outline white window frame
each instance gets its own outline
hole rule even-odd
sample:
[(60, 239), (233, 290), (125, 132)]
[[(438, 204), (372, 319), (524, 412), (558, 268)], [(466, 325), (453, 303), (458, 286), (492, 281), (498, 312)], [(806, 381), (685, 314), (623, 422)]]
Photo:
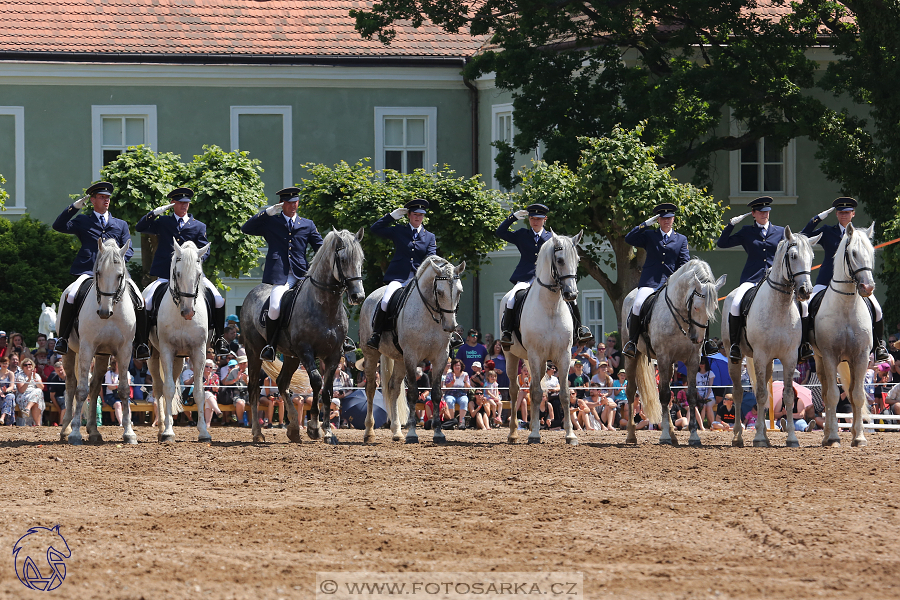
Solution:
[[(591, 328), (596, 340), (605, 339), (605, 291), (601, 289), (594, 290), (582, 290), (581, 304), (582, 324)], [(595, 301), (599, 302), (600, 310), (600, 320), (599, 324), (590, 320), (589, 315), (588, 302)], [(593, 331), (593, 327), (599, 325), (598, 331)]]
[(496, 158), (498, 154), (498, 150), (492, 143), (498, 141), (500, 132), (498, 120), (502, 116), (509, 116), (510, 120), (510, 143), (512, 142), (512, 138), (515, 134), (515, 121), (513, 115), (513, 107), (512, 103), (506, 103), (504, 104), (492, 105), (491, 134), (491, 177), (493, 189), (504, 191), (508, 191), (501, 187), (498, 181), (494, 176), (496, 169)]
[(144, 118), (145, 122), (145, 145), (157, 151), (157, 109), (155, 105), (92, 105), (91, 109), (92, 119), (91, 123), (92, 129), (92, 181), (99, 179), (101, 170), (103, 166), (103, 155), (102, 151), (103, 143), (102, 121), (104, 117)]
[(275, 106), (261, 105), (259, 106), (230, 106), (230, 140), (232, 152), (240, 149), (239, 134), (239, 116), (244, 115), (282, 115), (283, 181), (283, 187), (290, 187), (294, 185), (292, 170), (293, 162), (292, 139), (292, 106)]
[(423, 161), (423, 166), (427, 172), (433, 172), (434, 165), (438, 163), (436, 149), (437, 107), (374, 107), (375, 147), (375, 171), (384, 171), (384, 117), (423, 118), (427, 121), (425, 125), (426, 139), (426, 155)]
[(14, 156), (15, 164), (14, 168), (15, 188), (10, 195), (12, 206), (7, 205), (4, 214), (11, 215), (20, 215), (26, 213), (25, 198), (25, 156), (24, 133), (24, 106), (0, 106), (0, 116), (14, 116)]
[[(752, 200), (763, 195), (773, 197), (773, 204), (797, 204), (798, 199), (796, 186), (797, 182), (796, 169), (796, 139), (791, 139), (784, 149), (783, 175), (785, 188), (783, 192), (743, 192), (740, 188), (740, 150), (729, 151), (729, 169), (730, 189), (729, 200), (731, 204), (745, 205)], [(739, 136), (742, 132), (741, 125), (730, 115), (730, 135)]]

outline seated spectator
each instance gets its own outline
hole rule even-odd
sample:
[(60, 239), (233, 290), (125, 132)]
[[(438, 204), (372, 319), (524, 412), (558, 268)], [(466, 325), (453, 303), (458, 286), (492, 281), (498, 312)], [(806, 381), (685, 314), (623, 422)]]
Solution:
[(673, 427), (677, 430), (682, 430), (688, 427), (689, 423), (689, 419), (684, 415), (687, 408), (682, 406), (680, 402), (676, 397), (674, 393), (670, 393), (670, 401), (668, 405), (668, 409), (670, 413), (670, 417)]
[(620, 369), (617, 374), (617, 378), (613, 383), (613, 398), (618, 406), (627, 402), (626, 390), (628, 382), (626, 378), (626, 374), (624, 369)]
[(583, 363), (576, 360), (572, 360), (570, 366), (571, 372), (568, 376), (568, 380), (570, 389), (575, 388), (577, 399), (583, 399), (586, 397), (586, 389), (588, 387), (590, 379), (584, 372), (584, 368)]
[(549, 401), (547, 392), (545, 390), (542, 394), (541, 402), (539, 406), (539, 423), (541, 429), (548, 430), (553, 426), (555, 416), (553, 406)]
[(129, 374), (133, 385), (131, 397), (137, 402), (145, 402), (145, 389), (146, 378), (149, 373), (149, 369), (146, 361), (139, 359), (132, 359), (128, 369)]
[[(53, 365), (49, 363), (48, 353), (46, 347), (39, 347), (34, 354), (35, 368), (37, 374), (41, 377), (44, 382), (46, 382), (48, 378), (54, 371)], [(45, 402), (48, 398), (45, 393)]]
[[(418, 389), (418, 402), (422, 403), (426, 403), (430, 400), (431, 390), (431, 382), (430, 373), (425, 372), (423, 366), (417, 366), (416, 370), (417, 376), (416, 384)], [(426, 409), (416, 411), (417, 420), (420, 424), (424, 424), (425, 419), (430, 419), (432, 415), (426, 415)], [(433, 405), (431, 413), (433, 415)]]
[[(516, 412), (521, 411), (522, 422), (528, 423), (528, 412), (530, 409), (530, 386), (531, 380), (529, 375), (526, 361), (520, 361), (517, 378), (519, 389), (517, 395), (515, 406), (511, 412), (510, 419)], [(499, 343), (498, 339), (495, 343)]]
[(758, 407), (755, 403), (747, 414), (744, 421), (745, 428), (749, 429), (751, 428), (755, 429), (757, 425), (758, 421)]
[[(278, 390), (276, 382), (269, 377), (265, 377), (258, 403), (266, 409), (266, 416), (263, 423), (263, 428), (270, 429), (273, 427), (283, 427), (284, 402)], [(279, 409), (279, 417), (283, 423), (274, 424), (274, 411), (277, 406)], [(340, 399), (343, 395), (339, 397), (336, 390), (334, 397)]]
[(703, 357), (700, 362), (699, 371), (696, 375), (696, 382), (699, 401), (698, 400), (699, 413), (698, 424), (701, 430), (704, 430), (703, 421), (704, 417), (710, 425), (715, 419), (715, 411), (717, 406), (716, 397), (714, 391), (715, 374), (709, 370), (709, 365), (708, 358)]
[(732, 431), (735, 421), (735, 408), (732, 394), (729, 393), (724, 396), (722, 404), (717, 409), (716, 414), (716, 418), (712, 424), (711, 430), (724, 431)]
[[(430, 430), (433, 426), (433, 420), (435, 416), (433, 401), (429, 398), (425, 403), (424, 427)], [(445, 401), (441, 398), (439, 405), (437, 418), (439, 418), (442, 422), (452, 420), (454, 419), (454, 415), (449, 409)]]
[[(109, 366), (104, 376), (104, 396), (103, 394), (104, 403), (112, 408), (118, 422), (119, 426), (122, 426), (123, 414), (123, 408), (118, 396), (118, 388), (120, 381), (120, 377), (118, 365), (116, 359), (111, 357), (109, 361)], [(129, 384), (126, 370), (126, 381), (125, 386)]]
[(29, 358), (33, 360), (33, 356), (27, 346), (25, 345), (23, 335), (17, 332), (12, 332), (9, 334), (10, 346), (10, 351), (19, 355), (20, 359), (24, 360), (25, 358)]
[(570, 419), (572, 423), (573, 430), (581, 430), (583, 429), (579, 415), (579, 408), (577, 394), (575, 390), (569, 390), (569, 399), (568, 408), (570, 415)]
[(298, 421), (301, 428), (304, 426), (304, 418), (307, 411), (311, 410), (313, 402), (313, 398), (311, 394), (304, 394), (294, 393), (291, 399), (298, 413)]
[(496, 427), (502, 426), (502, 401), (499, 389), (498, 378), (496, 371), (491, 370), (486, 372), (487, 383), (484, 386), (484, 392), (485, 400), (490, 404), (491, 414), (493, 418), (493, 422)]
[(470, 384), (473, 389), (479, 388), (483, 388), (485, 383), (485, 375), (481, 361), (476, 361), (472, 363), (471, 368), (472, 373), (469, 376)]
[(0, 425), (15, 425), (15, 399), (17, 387), (15, 384), (15, 373), (9, 369), (9, 358), (3, 355), (0, 359)]
[[(642, 406), (639, 393), (636, 392), (633, 404), (634, 412), (633, 422), (635, 430), (641, 430), (650, 427), (649, 419), (647, 417)], [(620, 428), (627, 429), (628, 425), (628, 420), (632, 418), (629, 414), (627, 402), (623, 407), (622, 417), (620, 421)]]
[(549, 403), (553, 408), (553, 417), (551, 420), (551, 429), (561, 428), (564, 417), (560, 396), (561, 387), (557, 376), (558, 370), (552, 363), (548, 362), (546, 371), (544, 377), (541, 381), (541, 387), (547, 395), (547, 399)]
[(219, 407), (216, 399), (216, 395), (219, 389), (219, 385), (220, 381), (216, 372), (216, 363), (211, 359), (206, 359), (204, 366), (204, 373), (203, 377), (204, 389), (204, 418), (208, 429), (211, 423), (213, 413), (222, 418), (223, 412)]
[(341, 407), (341, 400), (338, 398), (332, 398), (330, 409), (329, 420), (332, 428), (339, 429), (340, 427), (341, 413), (340, 415)]
[(247, 389), (249, 378), (246, 370), (247, 366), (247, 359), (245, 355), (235, 360), (229, 361), (228, 365), (230, 369), (224, 379), (220, 380), (220, 386), (225, 386), (231, 390), (230, 398), (230, 402), (224, 404), (230, 403), (234, 405), (235, 413), (232, 418), (232, 422), (242, 426), (250, 427), (249, 423), (244, 424), (244, 415), (247, 399)]
[(592, 410), (593, 415), (599, 422), (599, 430), (615, 431), (616, 415), (619, 406), (612, 398), (605, 394), (600, 384), (593, 384), (590, 389), (589, 396), (585, 401), (587, 407)]
[(467, 390), (471, 387), (469, 376), (463, 369), (463, 362), (459, 359), (453, 359), (451, 365), (451, 370), (444, 379), (444, 399), (452, 415), (455, 408), (458, 408), (459, 414), (459, 429), (463, 430), (466, 428), (465, 419), (469, 403)]
[[(794, 425), (795, 431), (805, 432), (808, 428), (808, 424), (804, 419), (804, 410), (798, 409), (799, 401), (799, 397), (798, 384), (791, 382), (793, 387), (794, 393), (793, 405), (791, 415), (794, 421)], [(786, 431), (786, 418), (787, 414), (783, 402), (783, 394), (775, 406), (775, 417), (779, 422), (779, 426), (782, 431)]]
[(55, 371), (45, 380), (45, 405), (49, 405), (51, 410), (59, 413), (59, 420), (61, 420), (66, 407), (65, 398), (65, 388), (66, 374), (62, 362), (58, 361), (54, 366)]
[(43, 384), (40, 376), (36, 373), (34, 360), (26, 357), (22, 362), (22, 373), (17, 374), (15, 379), (17, 390), (16, 401), (23, 416), (23, 425), (26, 424), (26, 415), (30, 414), (32, 426), (40, 426), (42, 412), (45, 408), (43, 394)]
[(491, 423), (492, 403), (486, 398), (483, 389), (476, 389), (474, 393), (474, 419), (475, 427), (480, 430), (491, 430)]

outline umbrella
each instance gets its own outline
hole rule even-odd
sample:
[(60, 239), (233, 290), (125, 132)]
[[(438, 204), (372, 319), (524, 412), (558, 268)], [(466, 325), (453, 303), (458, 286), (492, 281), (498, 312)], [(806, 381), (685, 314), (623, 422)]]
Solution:
[[(713, 387), (732, 387), (732, 382), (728, 370), (728, 358), (719, 353), (707, 357), (710, 365), (710, 370), (714, 375), (714, 383)], [(686, 365), (681, 361), (677, 361), (676, 368), (680, 374), (686, 374)]]
[[(357, 429), (364, 429), (367, 410), (367, 398), (364, 390), (354, 390), (344, 396), (341, 400), (341, 414), (342, 420), (346, 420), (353, 427)], [(383, 396), (380, 390), (376, 390), (374, 398), (373, 415), (375, 428), (380, 428), (387, 422), (388, 418)]]
[[(812, 405), (812, 394), (810, 389), (804, 386), (798, 384), (794, 386), (798, 400), (798, 412), (802, 413), (806, 407)], [(783, 381), (772, 381), (772, 394), (775, 401), (775, 406), (776, 414), (782, 406), (783, 388)]]

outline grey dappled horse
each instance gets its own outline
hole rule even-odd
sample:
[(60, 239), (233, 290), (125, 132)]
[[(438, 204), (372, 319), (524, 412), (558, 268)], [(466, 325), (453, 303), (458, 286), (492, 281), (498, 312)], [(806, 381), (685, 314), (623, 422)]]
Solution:
[(208, 337), (208, 321), (207, 306), (203, 296), (203, 280), (202, 259), (212, 244), (199, 248), (190, 240), (181, 246), (173, 241), (173, 252), (170, 265), (169, 288), (156, 308), (157, 323), (150, 334), (150, 343), (158, 350), (151, 355), (149, 367), (153, 380), (153, 395), (157, 399), (158, 417), (158, 442), (174, 443), (173, 418), (182, 408), (177, 382), (182, 370), (185, 355), (190, 357), (194, 374), (193, 393), (198, 410), (197, 426), (199, 442), (211, 441), (204, 416), (205, 399), (203, 377)]
[(864, 435), (863, 417), (869, 414), (863, 385), (871, 348), (872, 332), (872, 320), (864, 299), (874, 293), (875, 283), (872, 273), (874, 265), (874, 251), (871, 240), (874, 230), (874, 221), (868, 229), (861, 229), (849, 224), (834, 257), (834, 275), (822, 299), (815, 323), (812, 343), (815, 354), (817, 372), (821, 381), (826, 413), (822, 446), (840, 446), (840, 436), (836, 414), (839, 395), (836, 374), (840, 373), (842, 387), (848, 393), (853, 413), (851, 446), (867, 446), (867, 441)]
[[(402, 353), (395, 347), (393, 331), (384, 331), (378, 351), (363, 345), (365, 361), (367, 406), (366, 427), (364, 441), (370, 443), (375, 442), (373, 410), (376, 387), (376, 367), (381, 360), (381, 378), (385, 403), (391, 423), (393, 441), (399, 441), (402, 422), (408, 424), (406, 443), (417, 443), (415, 405), (418, 400), (416, 368), (422, 360), (430, 360), (438, 375), (433, 378), (431, 398), (439, 400), (442, 396), (442, 373), (448, 357), (450, 335), (457, 325), (456, 312), (463, 289), (459, 277), (465, 268), (465, 261), (456, 266), (443, 258), (433, 255), (425, 259), (408, 285), (414, 286), (397, 318), (397, 337)], [(363, 304), (360, 316), (360, 339), (365, 340), (371, 335), (373, 314), (384, 293), (385, 285), (369, 295)], [(433, 441), (440, 444), (446, 441), (439, 417), (433, 420)], [(399, 400), (405, 376), (407, 383), (405, 404)]]
[[(78, 329), (69, 337), (69, 351), (63, 355), (63, 363), (66, 374), (66, 408), (62, 418), (60, 439), (75, 445), (81, 445), (81, 413), (85, 401), (88, 397), (87, 426), (90, 443), (99, 443), (103, 441), (96, 424), (96, 400), (100, 395), (106, 369), (106, 361), (97, 361), (92, 377), (88, 378), (92, 361), (96, 355), (111, 355), (117, 359), (121, 376), (116, 392), (123, 408), (123, 441), (136, 445), (137, 439), (132, 427), (127, 370), (130, 363), (135, 335), (136, 321), (132, 296), (129, 292), (130, 276), (126, 268), (125, 255), (130, 246), (130, 240), (120, 249), (114, 239), (98, 240), (99, 249), (93, 272), (94, 290), (88, 293), (78, 315)], [(66, 300), (64, 291), (59, 304)]]
[[(754, 446), (769, 447), (764, 417), (768, 401), (768, 382), (772, 376), (774, 359), (779, 358), (783, 366), (783, 406), (792, 407), (794, 402), (792, 380), (798, 359), (798, 350), (801, 339), (801, 317), (796, 300), (806, 300), (810, 297), (812, 286), (810, 275), (813, 257), (812, 245), (818, 242), (822, 234), (809, 238), (802, 234), (793, 234), (790, 227), (786, 225), (783, 239), (777, 247), (772, 263), (747, 315), (745, 332), (740, 341), (741, 352), (747, 359), (747, 367), (757, 399), (758, 413)], [(741, 408), (743, 389), (741, 385), (741, 365), (729, 362), (729, 373), (732, 380), (735, 415), (732, 446), (743, 447)], [(787, 447), (798, 447), (799, 442), (794, 431), (793, 419), (787, 418)], [(733, 343), (729, 335), (727, 319), (723, 319), (722, 338), (727, 349)], [(725, 298), (722, 314), (729, 314), (734, 291)]]
[[(716, 280), (708, 264), (695, 257), (683, 265), (669, 277), (666, 285), (653, 306), (648, 330), (652, 348), (648, 348), (643, 337), (639, 338), (635, 359), (626, 359), (627, 388), (626, 393), (629, 405), (629, 415), (633, 415), (635, 389), (640, 393), (641, 400), (651, 423), (662, 423), (659, 444), (679, 444), (673, 434), (668, 401), (671, 396), (670, 385), (676, 361), (680, 360), (686, 364), (690, 421), (690, 446), (701, 446), (695, 410), (698, 403), (696, 376), (699, 369), (701, 347), (709, 324), (714, 321), (717, 305), (717, 291), (725, 284), (726, 274)], [(627, 323), (637, 292), (636, 288), (626, 298), (622, 307), (621, 320), (626, 325), (623, 340), (628, 338)], [(633, 418), (628, 418), (626, 443), (637, 444)], [(656, 380), (651, 358), (656, 358), (659, 370), (659, 390)]]
[[(290, 321), (281, 323), (283, 329), (276, 352), (284, 352), (284, 362), (276, 383), (290, 419), (287, 435), (292, 442), (300, 443), (299, 416), (288, 392), (291, 377), (302, 362), (308, 374), (315, 401), (309, 412), (307, 432), (311, 440), (323, 437), (319, 422), (320, 405), (326, 416), (323, 423), (325, 442), (337, 444), (327, 416), (332, 396), (334, 374), (343, 352), (342, 348), (348, 329), (348, 317), (343, 302), (343, 292), (347, 291), (349, 304), (355, 305), (363, 301), (362, 271), (363, 253), (360, 244), (365, 230), (361, 228), (355, 235), (346, 230), (333, 230), (326, 235), (322, 245), (309, 265), (308, 275), (293, 302), (293, 310), (283, 308), (282, 315), (290, 311)], [(248, 316), (242, 331), (248, 362), (248, 387), (254, 443), (264, 441), (257, 414), (260, 387), (259, 376), (262, 364), (259, 354), (266, 342), (264, 336), (265, 327), (258, 322), (262, 308), (271, 291), (271, 284), (259, 284), (247, 296), (241, 310)]]
[[(567, 445), (577, 445), (577, 438), (573, 432), (568, 402), (568, 366), (570, 361), (574, 327), (570, 311), (566, 303), (577, 299), (576, 273), (579, 262), (577, 247), (583, 231), (571, 238), (550, 232), (553, 236), (541, 246), (536, 262), (535, 281), (527, 291), (522, 310), (519, 328), (522, 336), (513, 335), (513, 344), (509, 350), (504, 352), (510, 381), (509, 396), (511, 400), (518, 396), (518, 371), (519, 359), (526, 360), (531, 374), (531, 430), (527, 443), (540, 443), (539, 410), (542, 395), (541, 378), (548, 360), (556, 366), (559, 374), (561, 407)], [(518, 439), (518, 420), (510, 414), (508, 442), (513, 443)]]

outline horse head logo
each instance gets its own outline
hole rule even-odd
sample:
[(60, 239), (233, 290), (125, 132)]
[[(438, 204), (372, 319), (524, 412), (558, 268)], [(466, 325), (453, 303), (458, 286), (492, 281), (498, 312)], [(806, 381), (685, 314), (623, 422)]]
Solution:
[(71, 552), (65, 539), (59, 532), (60, 526), (58, 525), (52, 528), (38, 527), (31, 528), (15, 544), (13, 550), (16, 574), (19, 580), (28, 588), (39, 591), (50, 591), (60, 587), (66, 576), (66, 566), (64, 560), (71, 557)]

